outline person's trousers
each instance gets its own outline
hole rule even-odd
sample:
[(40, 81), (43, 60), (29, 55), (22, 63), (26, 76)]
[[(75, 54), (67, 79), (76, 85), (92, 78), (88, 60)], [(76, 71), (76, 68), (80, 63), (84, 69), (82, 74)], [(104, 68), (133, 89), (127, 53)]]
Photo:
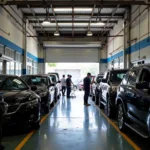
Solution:
[(69, 99), (71, 91), (71, 87), (67, 87), (67, 96)]
[(88, 99), (90, 91), (91, 90), (84, 90), (84, 104), (88, 104)]
[(66, 91), (66, 87), (64, 86), (62, 86), (62, 95), (64, 96)]

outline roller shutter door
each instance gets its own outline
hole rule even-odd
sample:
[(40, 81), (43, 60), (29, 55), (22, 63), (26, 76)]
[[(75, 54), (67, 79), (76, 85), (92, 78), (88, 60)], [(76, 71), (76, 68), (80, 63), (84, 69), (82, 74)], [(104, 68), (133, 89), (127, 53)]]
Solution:
[(46, 62), (97, 62), (98, 64), (99, 60), (99, 52), (98, 54), (99, 49), (97, 48), (46, 48)]

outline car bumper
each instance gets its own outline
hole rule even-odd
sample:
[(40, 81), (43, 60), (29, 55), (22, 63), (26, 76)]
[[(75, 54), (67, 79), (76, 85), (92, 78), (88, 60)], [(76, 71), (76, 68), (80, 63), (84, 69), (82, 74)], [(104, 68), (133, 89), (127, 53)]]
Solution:
[(30, 107), (26, 104), (27, 105), (23, 105), (15, 112), (11, 112), (4, 115), (3, 122), (4, 126), (9, 126), (19, 124), (31, 124), (36, 122), (40, 120), (40, 103), (37, 104)]

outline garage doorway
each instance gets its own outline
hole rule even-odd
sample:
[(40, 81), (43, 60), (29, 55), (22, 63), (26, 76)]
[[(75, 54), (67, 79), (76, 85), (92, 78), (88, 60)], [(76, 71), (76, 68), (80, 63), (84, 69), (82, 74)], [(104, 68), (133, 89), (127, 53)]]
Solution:
[(58, 72), (60, 74), (60, 78), (63, 74), (66, 75), (71, 74), (74, 80), (78, 78), (82, 78), (86, 76), (87, 72), (91, 72), (92, 75), (97, 75), (99, 72), (99, 63), (47, 63), (45, 64), (45, 68), (46, 72), (44, 73), (54, 72)]

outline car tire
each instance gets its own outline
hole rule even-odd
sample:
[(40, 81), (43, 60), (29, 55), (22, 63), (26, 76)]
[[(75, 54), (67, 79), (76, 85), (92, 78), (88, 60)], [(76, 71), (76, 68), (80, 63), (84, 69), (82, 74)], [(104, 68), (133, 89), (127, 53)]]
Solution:
[(48, 106), (45, 106), (44, 111), (45, 114), (48, 114), (50, 111), (50, 105), (46, 105)]
[(95, 104), (98, 105), (99, 105), (99, 96), (97, 94), (95, 97)]
[(106, 109), (106, 113), (109, 118), (112, 118), (114, 115), (113, 109), (110, 103), (110, 97), (108, 97), (107, 100)]
[(31, 128), (37, 130), (40, 128), (40, 121), (38, 121), (36, 122), (31, 124)]
[(120, 103), (117, 108), (117, 114), (118, 128), (122, 131), (124, 131), (126, 129), (125, 122), (126, 121), (125, 116), (123, 105), (124, 104)]
[(101, 103), (102, 99), (102, 96), (100, 92), (99, 97), (99, 105), (100, 109), (104, 109), (104, 105)]

